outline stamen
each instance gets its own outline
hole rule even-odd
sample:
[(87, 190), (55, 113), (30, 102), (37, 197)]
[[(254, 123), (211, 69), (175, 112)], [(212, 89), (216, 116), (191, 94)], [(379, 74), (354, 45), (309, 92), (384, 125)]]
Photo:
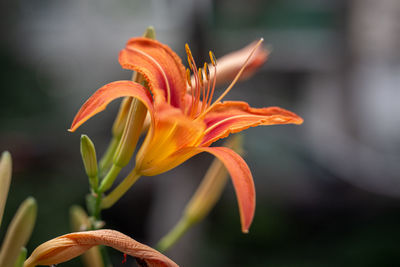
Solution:
[[(206, 114), (218, 103), (226, 96), (236, 83), (240, 77), (244, 70), (247, 66), (249, 62), (250, 59), (261, 44), (264, 40), (262, 37), (257, 43), (252, 50), (250, 54), (247, 58), (245, 62), (237, 74), (234, 79), (228, 87), (216, 101), (211, 105), (201, 114), (200, 114), (198, 118), (203, 116)], [(216, 74), (215, 72), (215, 76), (216, 78)]]
[(195, 79), (195, 90), (192, 89), (192, 91), (196, 91), (194, 93), (195, 102), (193, 106), (192, 104), (192, 108), (190, 116), (193, 117), (194, 117), (195, 113), (196, 108), (197, 110), (198, 99), (200, 96), (200, 87), (199, 83), (200, 83), (198, 75), (196, 75), (198, 72), (195, 62), (188, 44), (185, 44), (185, 48), (188, 58), (189, 65), (194, 75), (193, 75)]
[(199, 68), (198, 73), (200, 84), (200, 86), (203, 86), (203, 75), (202, 68)]
[[(196, 116), (197, 115), (197, 111), (201, 96), (201, 91), (203, 87), (203, 81), (202, 70), (200, 67), (199, 70), (197, 72), (197, 76), (199, 83), (197, 87), (196, 88), (196, 93), (194, 106), (192, 108), (192, 116)], [(196, 76), (195, 73), (194, 76)]]
[(207, 93), (204, 99), (204, 95), (203, 97), (203, 103), (201, 112), (205, 111), (204, 110), (208, 105), (208, 99), (210, 95), (210, 89), (211, 85), (210, 80), (210, 71), (207, 63), (205, 63), (204, 66), (204, 71), (207, 81)]
[[(205, 94), (203, 94), (203, 101), (201, 107), (201, 112), (205, 111), (204, 110), (207, 106), (207, 100), (210, 93), (210, 70), (208, 69), (208, 65), (206, 61), (204, 64), (204, 76), (206, 76), (207, 84), (207, 95)], [(205, 92), (206, 88), (204, 85), (204, 90)]]
[(210, 74), (209, 70), (208, 65), (207, 63), (204, 63), (204, 74), (206, 78), (207, 81), (209, 81)]
[(216, 61), (217, 63), (216, 58), (213, 52), (211, 51), (209, 51), (209, 54), (211, 62), (213, 66), (216, 66)]
[(193, 58), (191, 51), (188, 44), (186, 42), (185, 47), (185, 49), (188, 56), (188, 57)]
[[(186, 71), (186, 75), (187, 81), (190, 87), (191, 96), (192, 96), (191, 106), (193, 106), (194, 102), (194, 91), (192, 86), (191, 73), (189, 69), (187, 67)], [(185, 112), (185, 114), (188, 114), (189, 110), (188, 107), (186, 107)]]
[[(207, 103), (210, 92), (210, 71), (207, 63), (204, 63), (204, 73), (206, 77), (207, 83), (207, 94), (205, 98), (203, 98), (203, 101), (205, 105), (203, 106), (207, 106)], [(202, 111), (204, 110), (203, 108)]]
[(215, 90), (217, 75), (217, 69), (216, 64), (214, 65), (213, 63), (214, 71), (213, 82), (212, 89), (210, 95), (210, 96), (207, 100), (207, 106), (210, 106), (212, 101), (213, 95)]
[(187, 80), (189, 87), (192, 87), (191, 78), (191, 74), (189, 69), (187, 67), (186, 72)]
[[(206, 91), (205, 93), (205, 85), (203, 81), (204, 77), (203, 79), (203, 71), (200, 67), (198, 73), (201, 87), (202, 91), (202, 98), (201, 111), (203, 111), (205, 103), (204, 103)], [(200, 100), (200, 95), (199, 98)]]
[(193, 69), (193, 68), (190, 57), (189, 56), (188, 54), (187, 59), (190, 69), (194, 70)]

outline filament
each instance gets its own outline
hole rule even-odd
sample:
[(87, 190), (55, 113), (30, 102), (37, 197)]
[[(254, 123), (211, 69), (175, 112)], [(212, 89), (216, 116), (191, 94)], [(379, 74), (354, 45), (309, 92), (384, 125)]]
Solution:
[[(198, 116), (200, 117), (204, 116), (206, 114), (218, 103), (226, 96), (236, 83), (240, 77), (244, 70), (247, 66), (251, 57), (261, 44), (263, 42), (263, 38), (261, 38), (254, 47), (251, 52), (247, 58), (245, 62), (237, 74), (234, 79), (228, 87), (215, 102), (211, 105), (201, 114)], [(212, 59), (212, 61), (216, 58), (211, 56), (211, 52), (210, 54), (210, 58)], [(216, 78), (216, 74), (215, 72), (215, 76)]]

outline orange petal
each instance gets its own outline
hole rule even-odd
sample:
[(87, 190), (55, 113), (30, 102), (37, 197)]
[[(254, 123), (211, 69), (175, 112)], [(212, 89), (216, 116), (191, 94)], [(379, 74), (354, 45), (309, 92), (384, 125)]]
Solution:
[(156, 109), (157, 116), (155, 122), (138, 153), (136, 159), (136, 167), (137, 171), (146, 176), (151, 176), (159, 174), (169, 170), (180, 164), (184, 161), (189, 158), (187, 155), (175, 155), (176, 152), (182, 149), (196, 147), (202, 142), (205, 125), (202, 121), (194, 121), (183, 114), (180, 109), (174, 108), (166, 104), (163, 105), (159, 105)]
[(256, 108), (251, 108), (246, 102), (232, 101), (228, 101), (218, 104), (207, 114), (204, 120), (207, 126), (206, 133), (201, 146), (207, 146), (219, 139), (226, 137), (231, 133), (239, 132), (248, 128), (260, 125), (289, 124), (301, 124), (304, 120), (294, 113), (278, 107)]
[(95, 231), (79, 232), (67, 234), (53, 239), (46, 242), (37, 247), (32, 253), (30, 257), (24, 262), (24, 267), (32, 267), (38, 265), (55, 265), (72, 259), (82, 254), (93, 246), (102, 245), (108, 246), (127, 254), (145, 261), (149, 267), (176, 267), (178, 265), (164, 255), (153, 249), (145, 245), (140, 243), (129, 237), (119, 232), (112, 230), (97, 230)]
[(104, 86), (96, 91), (83, 105), (76, 115), (69, 130), (69, 131), (73, 132), (82, 124), (90, 118), (96, 114), (104, 110), (109, 103), (113, 100), (120, 97), (129, 96), (134, 97), (140, 100), (146, 106), (152, 116), (153, 114), (153, 106), (151, 96), (146, 88), (139, 84), (135, 83), (131, 81), (115, 81)]
[(249, 168), (244, 160), (235, 152), (229, 148), (221, 147), (185, 147), (168, 156), (167, 158), (153, 165), (146, 172), (151, 173), (143, 175), (155, 175), (159, 173), (165, 172), (181, 164), (190, 158), (202, 152), (207, 152), (212, 154), (222, 161), (230, 174), (236, 193), (239, 207), (242, 229), (243, 233), (247, 233), (254, 216), (255, 206), (255, 190), (252, 176)]
[(230, 174), (235, 190), (239, 207), (240, 216), (242, 229), (242, 232), (247, 233), (253, 219), (255, 210), (255, 189), (253, 180), (252, 175), (248, 166), (241, 156), (232, 150), (228, 148), (224, 147), (201, 147), (197, 149), (212, 154), (222, 161), (225, 166)]
[(147, 82), (152, 93), (156, 95), (159, 94), (163, 95), (167, 101), (176, 107), (183, 108), (184, 103), (183, 99), (186, 92), (186, 73), (180, 58), (167, 46), (157, 41), (141, 37), (130, 39), (127, 43), (126, 48), (121, 51), (119, 57), (119, 61), (122, 67), (128, 69), (136, 71), (142, 74)]

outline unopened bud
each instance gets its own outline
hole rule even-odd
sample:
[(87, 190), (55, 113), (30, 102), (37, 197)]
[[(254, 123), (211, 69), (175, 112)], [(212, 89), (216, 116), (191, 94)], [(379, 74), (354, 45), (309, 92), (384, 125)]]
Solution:
[[(147, 113), (147, 109), (143, 103), (136, 99), (133, 99), (129, 111), (125, 128), (119, 144), (115, 153), (113, 161), (114, 164), (122, 168), (128, 164), (131, 158), (136, 147), (138, 141), (141, 134), (144, 122)], [(135, 81), (142, 81), (142, 78), (138, 77)]]
[(85, 231), (90, 229), (90, 221), (88, 216), (84, 210), (84, 209), (79, 206), (75, 205), (70, 208), (70, 219), (71, 227), (73, 231)]
[(96, 153), (95, 147), (93, 143), (87, 135), (82, 135), (81, 138), (81, 144), (80, 146), (82, 159), (83, 161), (86, 173), (89, 178), (90, 185), (92, 189), (97, 190), (98, 184), (98, 169)]
[(0, 252), (0, 266), (14, 266), (15, 262), (16, 262), (21, 251), (21, 248), (25, 246), (29, 239), (35, 224), (37, 212), (37, 205), (35, 199), (31, 197), (29, 197), (21, 204), (17, 212), (11, 222), (7, 230)]
[(16, 263), (15, 261), (14, 267), (23, 267), (24, 263), (25, 259), (26, 261), (27, 253), (27, 249), (24, 247), (22, 247), (20, 251), (20, 253), (18, 257)]
[(127, 117), (130, 107), (133, 98), (131, 97), (125, 97), (122, 101), (116, 118), (113, 125), (112, 129), (112, 133), (114, 137), (118, 139), (121, 138), (123, 131), (125, 127)]
[(5, 206), (7, 198), (11, 180), (12, 165), (12, 161), (10, 153), (8, 151), (4, 151), (6, 152), (3, 152), (0, 160), (0, 227)]

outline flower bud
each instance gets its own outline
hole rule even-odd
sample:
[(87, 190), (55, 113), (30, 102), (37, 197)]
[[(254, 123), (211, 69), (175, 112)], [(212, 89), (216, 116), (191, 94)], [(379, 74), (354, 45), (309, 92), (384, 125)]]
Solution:
[(12, 162), (11, 156), (9, 152), (5, 151), (4, 153), (3, 151), (0, 161), (0, 227), (4, 210), (10, 185), (11, 180)]
[(21, 247), (20, 253), (18, 257), (16, 263), (15, 261), (14, 267), (23, 267), (24, 261), (26, 260), (27, 254), (27, 250), (24, 246), (22, 249)]
[(82, 135), (81, 138), (81, 145), (80, 143), (81, 154), (85, 169), (86, 173), (89, 178), (89, 181), (92, 189), (93, 188), (96, 192), (96, 190), (98, 186), (98, 170), (96, 154), (95, 147), (93, 143), (87, 135)]
[[(132, 99), (132, 100), (125, 127), (121, 139), (114, 156), (113, 163), (118, 166), (122, 167), (126, 166), (129, 162), (133, 154), (142, 131), (143, 126), (147, 113), (147, 108), (140, 101), (136, 99)], [(140, 76), (134, 80), (140, 83), (143, 79)]]
[(7, 230), (0, 252), (0, 266), (13, 266), (17, 260), (21, 252), (21, 248), (25, 246), (29, 239), (36, 221), (37, 209), (37, 205), (35, 199), (31, 197), (29, 197), (21, 204), (17, 212), (11, 222)]

